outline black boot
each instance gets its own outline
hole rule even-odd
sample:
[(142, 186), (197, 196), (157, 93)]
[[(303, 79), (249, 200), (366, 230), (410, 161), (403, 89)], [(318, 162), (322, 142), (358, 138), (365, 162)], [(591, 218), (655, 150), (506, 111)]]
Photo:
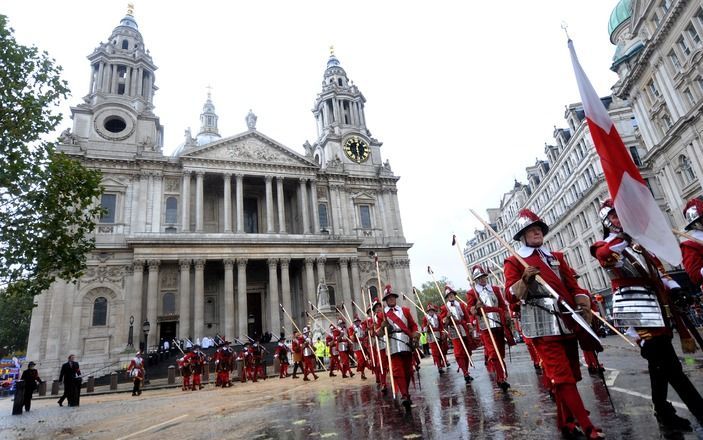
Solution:
[(677, 415), (675, 410), (670, 402), (666, 402), (662, 407), (655, 410), (655, 416), (660, 425), (665, 428), (682, 431), (690, 431), (692, 430), (690, 421)]
[(510, 388), (510, 384), (506, 381), (504, 381), (499, 383), (498, 382), (498, 386), (505, 392)]

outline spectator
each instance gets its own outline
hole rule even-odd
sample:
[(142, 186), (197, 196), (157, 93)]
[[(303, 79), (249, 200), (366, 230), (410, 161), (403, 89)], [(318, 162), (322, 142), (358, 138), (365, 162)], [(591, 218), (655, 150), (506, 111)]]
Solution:
[(36, 364), (32, 361), (30, 361), (26, 370), (22, 373), (21, 380), (24, 381), (25, 386), (24, 391), (24, 407), (25, 411), (29, 412), (30, 411), (32, 395), (34, 391), (42, 381), (39, 377), (37, 370), (33, 368)]
[(170, 357), (170, 351), (171, 349), (170, 344), (168, 340), (164, 340), (163, 345), (163, 349), (167, 357)]
[(322, 340), (319, 336), (314, 344), (315, 354), (319, 360), (324, 366), (325, 358), (329, 356), (328, 355), (328, 351), (329, 349), (324, 341), (320, 341)]
[(75, 361), (75, 357), (72, 353), (68, 358), (68, 361), (61, 366), (59, 381), (63, 381), (64, 385), (64, 393), (58, 401), (59, 406), (63, 406), (63, 401), (68, 399), (68, 406), (79, 406), (80, 394), (80, 389), (82, 381), (82, 377), (79, 367), (79, 363)]

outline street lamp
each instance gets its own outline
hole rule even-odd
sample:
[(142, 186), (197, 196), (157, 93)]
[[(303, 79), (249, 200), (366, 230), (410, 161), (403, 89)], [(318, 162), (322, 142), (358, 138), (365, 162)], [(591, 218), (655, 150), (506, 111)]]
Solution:
[(130, 316), (129, 319), (129, 326), (128, 339), (127, 346), (133, 348), (133, 330), (134, 316)]
[(145, 320), (143, 324), (142, 328), (144, 335), (144, 351), (148, 353), (148, 334), (150, 330), (150, 324), (148, 320)]

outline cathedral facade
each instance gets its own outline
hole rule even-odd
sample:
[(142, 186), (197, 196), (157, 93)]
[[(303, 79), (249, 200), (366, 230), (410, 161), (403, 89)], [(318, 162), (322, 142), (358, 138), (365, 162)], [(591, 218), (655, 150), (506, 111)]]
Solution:
[[(87, 271), (75, 283), (57, 280), (48, 291), (37, 297), (30, 328), (28, 358), (38, 361), (40, 370), (52, 374), (71, 352), (77, 355), (85, 372), (106, 368), (123, 360), (143, 343), (153, 348), (162, 339), (223, 336), (228, 339), (256, 337), (265, 332), (290, 334), (293, 328), (281, 305), (301, 327), (308, 322), (309, 302), (317, 304), (317, 291), (327, 289), (329, 301), (356, 315), (352, 301), (361, 306), (378, 293), (377, 266), (383, 283), (393, 283), (394, 290), (408, 292), (411, 288), (407, 242), (404, 237), (397, 195), (397, 178), (381, 155), (381, 143), (370, 135), (364, 113), (365, 97), (350, 81), (335, 55), (331, 53), (312, 112), (317, 124), (317, 140), (312, 144), (306, 141), (300, 153), (257, 131), (255, 114), (246, 115), (246, 131), (225, 138), (220, 135), (215, 107), (209, 94), (202, 111), (200, 132), (194, 136), (186, 130), (185, 140), (170, 157), (163, 154), (163, 129), (153, 107), (156, 67), (144, 43), (133, 14), (129, 11), (109, 37), (89, 55), (91, 74), (89, 93), (72, 111), (73, 128), (61, 134), (59, 149), (89, 167), (102, 170), (104, 191), (100, 203), (106, 209), (95, 230), (96, 249), (89, 255)], [(371, 254), (378, 255), (378, 267)]]

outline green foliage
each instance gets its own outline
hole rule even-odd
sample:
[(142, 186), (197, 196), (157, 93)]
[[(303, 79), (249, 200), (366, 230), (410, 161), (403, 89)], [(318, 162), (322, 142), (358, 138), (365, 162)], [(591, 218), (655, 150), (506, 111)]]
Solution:
[(11, 295), (4, 291), (0, 291), (0, 358), (10, 354), (18, 354), (25, 349), (27, 342), (33, 305), (32, 297), (27, 295), (17, 294)]
[[(60, 78), (61, 68), (44, 52), (17, 43), (4, 15), (0, 16), (0, 137), (0, 287), (4, 292), (0, 302), (3, 314), (0, 326), (28, 325), (28, 316), (9, 317), (4, 315), (9, 305), (15, 306), (19, 315), (32, 305), (32, 297), (47, 289), (57, 276), (70, 281), (80, 276), (85, 268), (86, 253), (94, 248), (94, 239), (90, 236), (101, 210), (96, 201), (102, 192), (100, 171), (86, 169), (79, 163), (56, 151), (54, 143), (46, 140), (59, 124), (62, 116), (54, 111), (69, 94), (66, 82)], [(8, 344), (1, 329), (0, 346)], [(17, 332), (26, 340), (26, 331), (15, 328)]]

